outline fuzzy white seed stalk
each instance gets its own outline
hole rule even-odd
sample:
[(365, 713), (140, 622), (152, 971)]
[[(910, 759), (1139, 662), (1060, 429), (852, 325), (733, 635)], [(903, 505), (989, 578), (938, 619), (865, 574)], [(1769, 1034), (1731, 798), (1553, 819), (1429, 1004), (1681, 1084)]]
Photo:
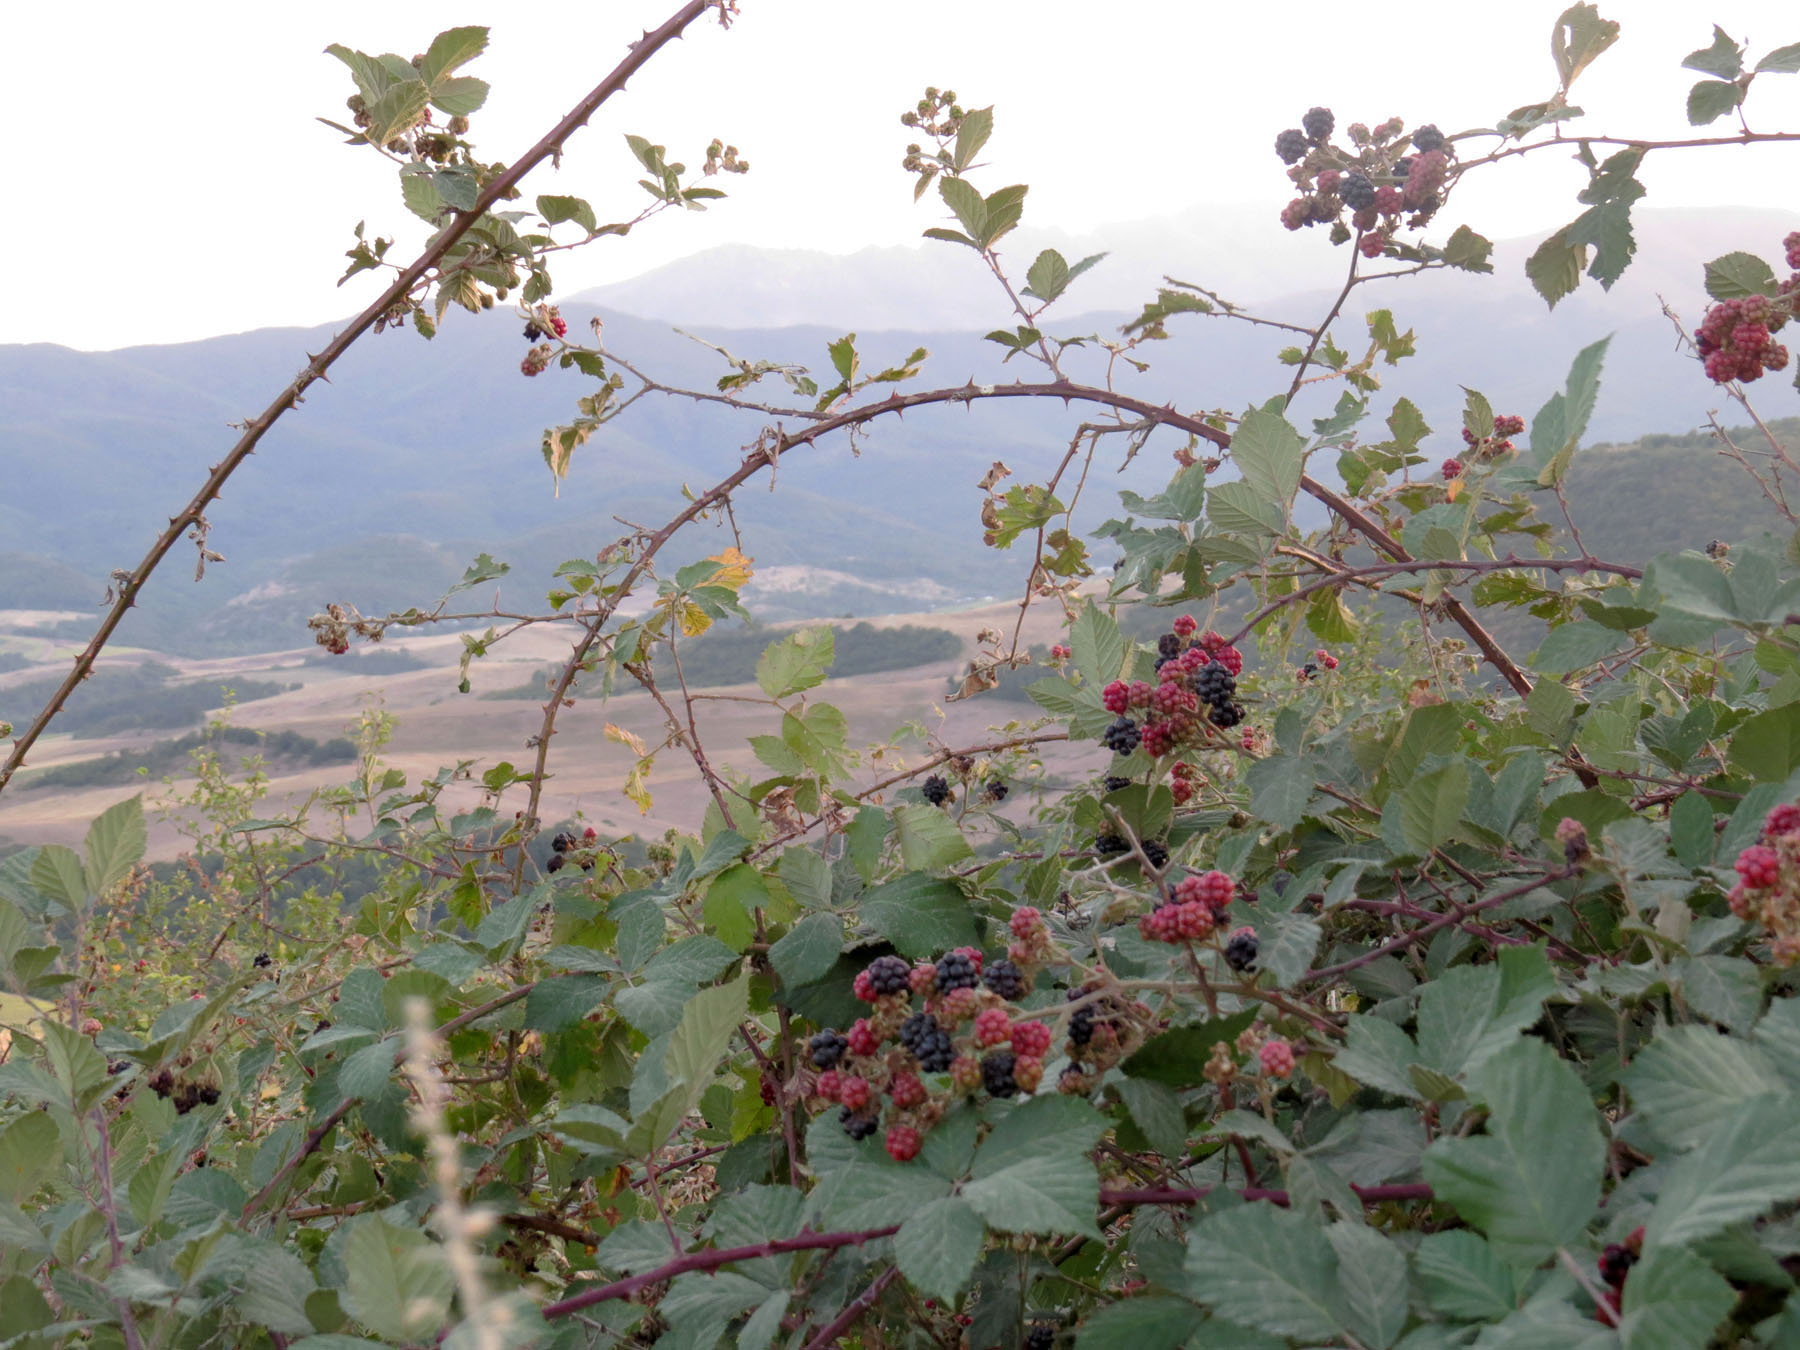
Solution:
[(432, 1026), (430, 1004), (418, 997), (407, 999), (407, 1052), (403, 1067), (418, 1099), (412, 1113), (414, 1124), (428, 1142), (439, 1199), (434, 1221), (458, 1288), (470, 1350), (505, 1350), (510, 1311), (504, 1304), (489, 1299), (482, 1278), (476, 1242), (493, 1224), (488, 1212), (468, 1209), (462, 1202), (458, 1144), (447, 1122), (448, 1090), (435, 1064), (443, 1048)]

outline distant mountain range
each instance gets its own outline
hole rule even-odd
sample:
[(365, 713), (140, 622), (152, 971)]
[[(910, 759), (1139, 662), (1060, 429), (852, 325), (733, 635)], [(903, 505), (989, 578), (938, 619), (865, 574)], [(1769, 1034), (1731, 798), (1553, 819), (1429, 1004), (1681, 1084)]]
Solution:
[[(650, 396), (580, 450), (559, 498), (538, 455), (540, 429), (567, 419), (590, 383), (569, 371), (522, 379), (516, 365), (525, 348), (513, 317), (455, 313), (432, 345), (407, 332), (365, 339), (268, 438), (210, 513), (210, 545), (228, 557), (196, 587), (186, 557), (173, 557), (128, 622), (122, 640), (190, 654), (305, 644), (304, 618), (332, 599), (373, 611), (429, 601), (482, 548), (516, 565), (499, 589), (510, 603), (533, 604), (558, 559), (591, 554), (630, 521), (653, 522), (734, 467), (766, 417), (718, 406)], [(85, 354), (50, 345), (0, 346), (0, 438), (8, 471), (0, 505), (0, 608), (93, 609), (111, 568), (129, 566), (235, 436), (227, 424), (259, 409), (326, 332), (277, 328), (177, 345)], [(1691, 429), (1723, 400), (1676, 348), (1657, 298), (1663, 294), (1692, 324), (1704, 306), (1700, 264), (1735, 247), (1772, 255), (1800, 215), (1723, 210), (1640, 212), (1638, 261), (1609, 296), (1590, 282), (1550, 314), (1528, 288), (1521, 266), (1535, 240), (1502, 243), (1494, 277), (1439, 273), (1362, 291), (1338, 330), (1343, 347), (1362, 349), (1361, 310), (1387, 304), (1418, 336), (1419, 356), (1383, 373), (1378, 418), (1400, 393), (1418, 402), (1451, 454), (1464, 384), (1483, 389), (1497, 409), (1529, 415), (1561, 384), (1572, 353), (1603, 334), (1615, 334), (1590, 436), (1603, 441)], [(893, 612), (994, 594), (1023, 580), (1024, 557), (994, 566), (980, 544), (978, 477), (997, 458), (1029, 476), (1058, 456), (1081, 413), (1052, 403), (923, 410), (876, 426), (856, 456), (844, 440), (783, 462), (772, 493), (759, 481), (736, 504), (747, 550), (782, 583), (750, 594), (763, 617)], [(1032, 375), (979, 335), (1008, 321), (973, 257), (948, 245), (845, 257), (723, 248), (571, 300), (563, 309), (577, 331), (600, 313), (608, 345), (667, 383), (707, 387), (728, 369), (715, 353), (671, 330), (676, 323), (741, 355), (829, 368), (824, 344), (856, 326), (866, 371), (929, 348), (922, 388)], [(1074, 286), (1055, 333), (1114, 336), (1166, 271), (1240, 299), (1271, 296), (1270, 275), (1292, 283), (1267, 308), (1294, 321), (1316, 317), (1330, 301), (1317, 289), (1345, 260), (1317, 234), (1284, 237), (1271, 224), (1223, 212), (1123, 228), (1103, 240), (1053, 241), (1070, 256), (1112, 247), (1112, 256)], [(1239, 408), (1280, 390), (1279, 332), (1186, 315), (1169, 325), (1176, 340), (1147, 348), (1154, 369), (1119, 377), (1130, 392), (1190, 409)], [(1116, 512), (1115, 486), (1152, 487), (1170, 467), (1155, 441), (1120, 481), (1109, 469), (1089, 482), (1087, 527)], [(1800, 407), (1791, 385), (1768, 380), (1764, 414), (1778, 418)], [(682, 556), (713, 552), (731, 537), (712, 526), (696, 529)], [(1319, 415), (1337, 395), (1329, 384), (1305, 393), (1295, 418)], [(1072, 374), (1096, 378), (1104, 355), (1093, 347), (1071, 354)]]

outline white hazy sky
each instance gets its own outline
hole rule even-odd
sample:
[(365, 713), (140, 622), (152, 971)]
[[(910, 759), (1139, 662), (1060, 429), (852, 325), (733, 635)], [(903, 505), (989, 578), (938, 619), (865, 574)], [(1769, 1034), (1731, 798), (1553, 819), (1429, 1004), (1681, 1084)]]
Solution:
[[(721, 182), (733, 196), (704, 214), (661, 217), (625, 241), (607, 241), (561, 260), (555, 271), (563, 292), (619, 279), (722, 242), (849, 251), (911, 241), (942, 212), (931, 199), (915, 207), (898, 163), (909, 135), (896, 119), (928, 82), (955, 88), (967, 105), (997, 104), (991, 185), (1028, 181), (1027, 221), (1078, 232), (1218, 201), (1266, 205), (1271, 222), (1290, 193), (1270, 144), (1314, 102), (1334, 107), (1340, 124), (1397, 116), (1454, 131), (1482, 125), (1554, 89), (1547, 39), (1563, 0), (1402, 7), (1385, 13), (1338, 0), (1226, 5), (1198, 0), (969, 0), (942, 7), (880, 0), (741, 0), (742, 17), (729, 33), (708, 19), (665, 52), (575, 140), (561, 170), (540, 169), (526, 191), (587, 195), (604, 219), (628, 216), (641, 198), (622, 133), (643, 133), (692, 165), (715, 134), (739, 145), (754, 171)], [(411, 55), (451, 24), (491, 23), (492, 46), (470, 70), (495, 86), (473, 132), (484, 157), (507, 161), (527, 146), (618, 60), (628, 39), (673, 11), (673, 0), (598, 0), (553, 7), (467, 3), (425, 8), (382, 0), (313, 0), (299, 4), (96, 1), (9, 7), (0, 122), (7, 130), (9, 273), (0, 342), (48, 341), (95, 349), (337, 319), (364, 304), (376, 285), (366, 277), (335, 288), (354, 223), (416, 243), (424, 229), (401, 206), (392, 165), (347, 146), (315, 116), (344, 119), (349, 73), (321, 50), (330, 42)], [(1682, 56), (1709, 41), (1712, 20), (1759, 53), (1800, 39), (1800, 14), (1789, 0), (1719, 0), (1699, 10), (1668, 0), (1601, 0), (1624, 37), (1575, 87), (1593, 133), (1684, 135)], [(1645, 173), (1650, 205), (1800, 204), (1800, 145), (1656, 156)], [(1458, 195), (1458, 214), (1495, 238), (1566, 221), (1582, 172), (1553, 150), (1474, 180)], [(1760, 79), (1747, 109), (1754, 128), (1800, 126), (1800, 75)]]

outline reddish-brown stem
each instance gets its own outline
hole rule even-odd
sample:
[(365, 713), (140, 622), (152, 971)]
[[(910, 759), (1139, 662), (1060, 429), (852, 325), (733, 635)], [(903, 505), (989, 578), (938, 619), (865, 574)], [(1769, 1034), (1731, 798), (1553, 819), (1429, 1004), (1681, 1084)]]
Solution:
[(643, 1288), (688, 1272), (710, 1270), (736, 1262), (807, 1250), (828, 1250), (861, 1245), (891, 1236), (898, 1231), (898, 1224), (865, 1230), (829, 1233), (804, 1233), (791, 1237), (734, 1248), (712, 1249), (689, 1253), (647, 1272), (584, 1291), (544, 1307), (541, 1315), (550, 1321), (614, 1299), (628, 1298)]
[(891, 1266), (877, 1277), (830, 1322), (806, 1343), (802, 1350), (822, 1350), (831, 1345), (875, 1303), (886, 1288), (899, 1275), (898, 1266)]

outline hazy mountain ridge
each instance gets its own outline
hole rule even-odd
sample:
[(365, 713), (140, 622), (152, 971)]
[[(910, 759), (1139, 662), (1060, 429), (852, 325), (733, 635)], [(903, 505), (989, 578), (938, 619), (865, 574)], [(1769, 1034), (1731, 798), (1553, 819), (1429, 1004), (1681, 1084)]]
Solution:
[[(431, 346), (405, 332), (359, 343), (298, 412), (279, 423), (211, 512), (211, 545), (229, 558), (193, 586), (183, 543), (126, 624), (124, 639), (175, 651), (303, 645), (305, 617), (336, 598), (374, 612), (432, 600), (482, 548), (515, 564), (514, 576), (480, 594), (533, 605), (558, 559), (589, 554), (621, 530), (614, 517), (654, 522), (680, 505), (679, 484), (699, 489), (731, 471), (765, 415), (651, 396), (577, 452), (571, 477), (556, 498), (536, 447), (541, 428), (566, 419), (588, 382), (566, 371), (527, 381), (516, 370), (524, 345), (513, 316), (454, 314)], [(85, 354), (47, 345), (0, 347), (0, 443), (9, 446), (9, 491), (0, 501), (0, 608), (94, 606), (110, 569), (135, 562), (160, 522), (232, 441), (229, 423), (253, 413), (327, 330), (269, 329), (181, 345)], [(1483, 388), (1498, 409), (1530, 415), (1560, 385), (1575, 350), (1615, 333), (1590, 436), (1599, 441), (1687, 430), (1723, 400), (1675, 348), (1657, 293), (1698, 319), (1700, 262), (1737, 246), (1767, 253), (1800, 216), (1716, 210), (1641, 213), (1639, 260), (1609, 296), (1590, 283), (1548, 314), (1521, 273), (1533, 240), (1500, 245), (1495, 277), (1437, 273), (1358, 293), (1363, 307), (1387, 304), (1418, 336), (1419, 355), (1384, 375), (1372, 428), (1403, 393), (1442, 431), (1430, 448), (1453, 452), (1462, 384)], [(762, 566), (787, 568), (785, 585), (750, 595), (769, 615), (893, 612), (1005, 590), (1026, 563), (981, 549), (976, 480), (995, 458), (1028, 477), (1060, 455), (1075, 415), (1053, 401), (929, 409), (875, 424), (856, 457), (842, 439), (784, 459), (772, 494), (760, 479), (735, 499), (746, 547)], [(741, 355), (829, 368), (824, 347), (853, 323), (733, 329), (710, 319), (826, 317), (859, 307), (863, 369), (878, 369), (921, 345), (932, 351), (919, 387), (1036, 376), (979, 335), (1007, 317), (991, 300), (992, 279), (955, 270), (974, 258), (950, 247), (870, 251), (845, 258), (719, 250), (597, 293), (615, 307), (658, 301), (683, 324)], [(1278, 332), (1185, 315), (1170, 322), (1175, 341), (1144, 348), (1153, 370), (1119, 378), (1127, 392), (1189, 408), (1240, 408), (1281, 388)], [(606, 343), (666, 382), (706, 388), (727, 368), (716, 355), (657, 321), (605, 310)], [(1067, 303), (1123, 300), (1152, 267), (1147, 250), (1113, 237), (1114, 256), (1078, 283)], [(942, 319), (944, 297), (989, 317), (964, 330), (881, 327), (899, 317)], [(1214, 250), (1216, 265), (1259, 276), (1247, 221)], [(1058, 333), (1113, 335), (1135, 309), (1123, 307), (1048, 325)], [(1085, 529), (1117, 511), (1113, 473), (1092, 474), (1082, 516)], [(1334, 272), (1346, 257), (1315, 233), (1275, 241)], [(1124, 480), (1139, 490), (1155, 487), (1170, 466), (1154, 441)], [(1305, 293), (1270, 302), (1267, 312), (1298, 319), (1322, 313), (1330, 297)], [(697, 526), (680, 548), (692, 557), (732, 542), (724, 527)], [(1768, 417), (1794, 409), (1794, 390), (1770, 379), (1756, 391)], [(1338, 393), (1330, 383), (1303, 392), (1295, 420), (1321, 414)], [(1097, 379), (1102, 354), (1091, 348), (1070, 353), (1071, 373)], [(1190, 256), (1165, 268), (1233, 293)], [(1339, 323), (1341, 346), (1362, 350), (1359, 311)], [(1154, 243), (1185, 227), (1179, 219), (1131, 228)], [(849, 576), (850, 582), (805, 586), (794, 568)], [(572, 300), (564, 309), (577, 333), (596, 310)]]

